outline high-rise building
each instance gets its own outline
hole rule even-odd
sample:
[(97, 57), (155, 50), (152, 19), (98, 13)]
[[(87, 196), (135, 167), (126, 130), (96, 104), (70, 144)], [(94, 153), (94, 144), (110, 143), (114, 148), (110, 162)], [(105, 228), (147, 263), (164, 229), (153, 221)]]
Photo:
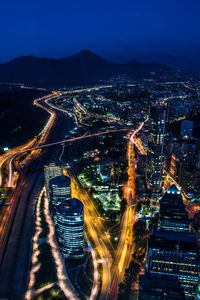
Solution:
[(62, 166), (61, 162), (57, 161), (51, 161), (44, 165), (44, 170), (45, 184), (47, 196), (50, 201), (49, 186), (49, 181), (53, 178), (57, 176), (63, 175)]
[(194, 123), (192, 121), (186, 120), (182, 120), (181, 125), (181, 130), (180, 134), (182, 138), (186, 139), (190, 139), (192, 138)]
[(62, 175), (51, 179), (49, 182), (49, 186), (50, 202), (50, 212), (52, 213), (53, 217), (55, 217), (56, 207), (60, 204), (65, 200), (70, 200), (71, 198), (71, 181), (69, 177), (67, 176)]
[(175, 185), (172, 185), (167, 191), (162, 198), (160, 202), (160, 230), (163, 231), (171, 231), (184, 232), (188, 232), (190, 227), (190, 223), (188, 217), (188, 213), (185, 209), (185, 206), (183, 202), (182, 196), (180, 192)]
[(195, 235), (190, 234), (182, 232), (169, 232), (159, 231), (151, 234), (148, 245), (148, 254), (146, 274), (151, 276), (158, 275), (165, 275), (177, 277), (183, 290), (186, 299), (189, 300), (195, 299), (196, 292), (199, 278), (200, 266), (200, 260), (199, 249), (197, 244), (197, 240)]
[(57, 207), (56, 212), (56, 217), (57, 221), (56, 228), (56, 235), (58, 242), (59, 247), (62, 253), (66, 258), (71, 259), (79, 259), (84, 257), (84, 210), (83, 205), (81, 201), (76, 199), (71, 199), (64, 202)]
[(147, 157), (146, 166), (146, 178), (147, 186), (150, 190), (152, 200), (153, 199), (158, 200), (160, 196), (160, 193), (162, 185), (162, 180), (163, 160), (164, 162), (163, 153), (164, 144), (165, 122), (165, 117), (166, 113), (165, 106), (161, 105), (152, 105), (150, 108), (149, 124), (148, 145)]
[(184, 300), (185, 298), (184, 294), (180, 285), (180, 283), (177, 277), (164, 275), (151, 275), (144, 274), (146, 275), (140, 275), (139, 280), (139, 289), (138, 300)]

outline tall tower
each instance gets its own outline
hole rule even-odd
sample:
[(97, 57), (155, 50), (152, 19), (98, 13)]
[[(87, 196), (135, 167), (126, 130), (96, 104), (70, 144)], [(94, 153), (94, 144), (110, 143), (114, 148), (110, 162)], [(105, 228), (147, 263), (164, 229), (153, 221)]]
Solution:
[(48, 199), (50, 200), (49, 187), (49, 181), (53, 178), (57, 176), (63, 175), (62, 166), (61, 162), (57, 161), (51, 161), (44, 165), (44, 169), (45, 185)]
[[(152, 232), (148, 240), (148, 253), (146, 266), (145, 277), (140, 277), (141, 281), (140, 288), (142, 296), (142, 289), (148, 289), (148, 295), (151, 296), (150, 292), (156, 293), (162, 290), (162, 284), (166, 288), (169, 284), (165, 282), (161, 283), (163, 279), (169, 281), (174, 282), (179, 281), (181, 290), (184, 292), (185, 297), (182, 296), (182, 299), (191, 300), (196, 299), (195, 296), (197, 289), (199, 280), (200, 268), (200, 255), (197, 237), (193, 234), (189, 232), (189, 225), (188, 214), (185, 209), (181, 194), (174, 184), (167, 191), (160, 202), (160, 226), (159, 231)], [(169, 295), (165, 297), (168, 292), (164, 291), (164, 295), (160, 298), (154, 298), (157, 299), (180, 299), (178, 298), (174, 298)], [(171, 285), (170, 289), (174, 290), (173, 285)], [(179, 291), (179, 295), (181, 295), (181, 291)], [(148, 299), (144, 297), (140, 299)]]
[(161, 105), (152, 105), (150, 108), (149, 125), (148, 146), (146, 166), (146, 178), (147, 186), (150, 190), (152, 199), (159, 200), (162, 183), (163, 158), (164, 139), (165, 127), (165, 123), (166, 113), (165, 106)]
[(56, 235), (58, 242), (59, 247), (64, 257), (71, 259), (79, 259), (84, 257), (84, 209), (83, 205), (81, 201), (74, 198), (67, 201), (65, 201), (57, 207), (56, 214), (57, 223), (56, 226)]
[(71, 198), (71, 181), (69, 177), (67, 176), (62, 175), (51, 179), (49, 182), (49, 186), (50, 204), (50, 209), (52, 216), (53, 214), (54, 221), (56, 221), (54, 217), (55, 217), (56, 207), (60, 204), (65, 200), (70, 200)]

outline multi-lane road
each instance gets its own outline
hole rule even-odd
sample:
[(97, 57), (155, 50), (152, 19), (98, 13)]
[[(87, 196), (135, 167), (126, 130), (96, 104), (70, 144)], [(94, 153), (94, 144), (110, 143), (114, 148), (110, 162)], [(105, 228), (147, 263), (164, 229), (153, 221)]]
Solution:
[[(12, 187), (13, 177), (13, 163), (19, 175), (16, 187), (14, 187), (13, 193), (8, 205), (4, 206), (0, 216), (0, 263), (2, 259), (6, 248), (6, 244), (8, 239), (10, 230), (15, 214), (18, 205), (20, 193), (25, 180), (24, 174), (21, 170), (21, 167), (19, 161), (21, 156), (25, 153), (27, 165), (34, 161), (40, 155), (40, 151), (37, 150), (39, 146), (46, 142), (52, 127), (54, 124), (56, 118), (56, 114), (45, 107), (42, 109), (46, 109), (50, 115), (50, 117), (41, 133), (25, 144), (15, 148), (6, 153), (0, 157), (0, 183), (3, 184), (2, 171), (2, 167), (7, 163), (8, 175), (7, 180), (4, 180), (7, 187)], [(37, 103), (37, 100), (34, 101)]]
[[(100, 299), (116, 299), (117, 295), (118, 284), (122, 281), (125, 269), (129, 264), (133, 247), (131, 230), (135, 219), (133, 206), (135, 198), (134, 184), (133, 184), (135, 173), (133, 158), (134, 158), (134, 149), (131, 145), (137, 132), (141, 129), (144, 123), (142, 123), (136, 130), (131, 132), (128, 149), (129, 169), (129, 181), (125, 189), (125, 196), (128, 202), (128, 206), (123, 216), (121, 226), (121, 234), (117, 248), (118, 249), (114, 249), (109, 236), (106, 232), (100, 216), (93, 203), (90, 198), (89, 194), (83, 188), (75, 174), (71, 170), (70, 176), (73, 180), (73, 193), (83, 201), (85, 209), (85, 220), (88, 232), (94, 243), (97, 253), (99, 254), (103, 269), (102, 279), (102, 283)], [(111, 133), (131, 131), (127, 128), (108, 129), (104, 131), (94, 133), (90, 133), (79, 137), (75, 137), (55, 142), (46, 143), (49, 135), (53, 127), (57, 120), (56, 118), (57, 110), (62, 114), (67, 112), (50, 104), (48, 100), (52, 97), (56, 97), (56, 93), (46, 96), (41, 99), (36, 99), (34, 104), (46, 110), (50, 115), (49, 120), (40, 134), (34, 139), (25, 145), (13, 149), (0, 158), (0, 169), (6, 162), (9, 167), (7, 185), (12, 186), (13, 168), (13, 163), (18, 171), (20, 176), (11, 199), (11, 205), (7, 207), (10, 218), (13, 218), (12, 222), (8, 217), (5, 217), (7, 224), (6, 226), (0, 225), (0, 248), (3, 260), (0, 269), (0, 275), (6, 267), (6, 261), (12, 256), (12, 250), (11, 246), (14, 239), (15, 245), (21, 247), (23, 239), (17, 238), (13, 239), (15, 232), (20, 236), (19, 226), (15, 225), (18, 229), (18, 233), (13, 224), (21, 223), (22, 218), (27, 218), (28, 213), (20, 214), (19, 206), (21, 207), (23, 198), (23, 205), (29, 207), (28, 212), (33, 207), (34, 201), (28, 203), (28, 199), (25, 190), (32, 188), (33, 180), (25, 178), (20, 168), (19, 158), (22, 154), (26, 157), (25, 161), (30, 163), (37, 159), (42, 152), (37, 150), (43, 150), (53, 146), (76, 141), (80, 142), (84, 139), (92, 138)], [(11, 282), (11, 278), (13, 278), (12, 270), (9, 268), (7, 283)], [(30, 239), (27, 248), (28, 253), (30, 253), (31, 244)], [(6, 297), (6, 283), (2, 296)], [(16, 300), (20, 293), (18, 289), (18, 294), (14, 293)], [(2, 175), (0, 170), (0, 179), (2, 183)], [(25, 168), (28, 175), (29, 169)], [(16, 270), (20, 270), (17, 264)], [(15, 256), (19, 255), (19, 250)], [(27, 275), (27, 270), (23, 273)], [(20, 291), (24, 290), (24, 285)]]
[(101, 258), (101, 262), (103, 267), (102, 282), (101, 295), (100, 299), (109, 299), (110, 290), (111, 286), (111, 276), (110, 269), (113, 261), (113, 257), (115, 250), (111, 242), (108, 234), (106, 234), (106, 230), (102, 223), (101, 217), (99, 213), (91, 200), (89, 195), (79, 181), (77, 177), (72, 170), (68, 170), (68, 174), (72, 180), (73, 184), (72, 185), (72, 193), (73, 197), (77, 197), (83, 202), (84, 206), (84, 217), (85, 223), (87, 227), (88, 232), (94, 243), (96, 249), (98, 253)]
[[(134, 187), (135, 173), (134, 150), (133, 144), (134, 138), (144, 124), (143, 122), (139, 127), (128, 136), (128, 151), (127, 156), (129, 163), (129, 180), (124, 193), (128, 203), (128, 206), (121, 223), (121, 233), (117, 249), (114, 249), (109, 237), (106, 233), (100, 217), (88, 193), (84, 190), (77, 177), (73, 172), (68, 170), (68, 174), (71, 178), (73, 182), (73, 195), (79, 198), (83, 202), (85, 209), (85, 221), (89, 234), (95, 245), (96, 249), (100, 256), (103, 269), (101, 294), (100, 299), (116, 299), (118, 287), (119, 283), (123, 280), (124, 272), (129, 265), (134, 246), (132, 239), (132, 230), (135, 219), (135, 212), (133, 207), (135, 202), (135, 185)], [(114, 129), (87, 135), (63, 141), (61, 142), (74, 141), (79, 141), (82, 139), (99, 136), (103, 134), (120, 131), (128, 131), (131, 129)], [(56, 109), (56, 107), (51, 105), (52, 108)], [(58, 111), (63, 111), (60, 107)], [(66, 113), (65, 109), (63, 112)]]

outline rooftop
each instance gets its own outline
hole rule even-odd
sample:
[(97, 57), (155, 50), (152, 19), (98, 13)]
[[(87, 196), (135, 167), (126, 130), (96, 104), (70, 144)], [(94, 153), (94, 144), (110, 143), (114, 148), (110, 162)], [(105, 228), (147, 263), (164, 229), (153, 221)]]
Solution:
[(181, 289), (180, 284), (177, 278), (172, 276), (162, 275), (150, 275), (152, 276), (144, 275), (140, 275), (139, 282), (140, 287), (139, 294), (139, 299), (151, 299), (150, 296), (154, 299), (168, 299), (172, 300), (179, 299), (185, 299), (183, 292)]
[(60, 213), (65, 215), (72, 214), (80, 212), (84, 211), (83, 210), (83, 203), (79, 200), (75, 198), (71, 198), (73, 199), (67, 200), (65, 201), (60, 204), (57, 209)]
[(149, 239), (149, 248), (169, 249), (173, 250), (178, 249), (182, 250), (183, 252), (188, 251), (193, 252), (191, 253), (197, 252), (195, 253), (199, 252), (199, 250), (197, 244), (197, 240), (195, 235), (183, 232), (173, 232), (169, 231), (167, 232), (160, 231), (152, 233)]
[(51, 179), (49, 182), (50, 185), (55, 185), (63, 187), (61, 186), (67, 186), (71, 185), (71, 181), (69, 177), (64, 175), (62, 175)]
[(167, 225), (167, 222), (172, 225), (173, 223), (176, 228), (180, 225), (176, 225), (180, 223), (187, 225), (188, 228), (190, 222), (188, 218), (188, 213), (185, 209), (185, 206), (183, 202), (182, 196), (180, 192), (175, 185), (172, 185), (167, 191), (160, 201), (160, 214), (161, 228), (163, 224)]
[(53, 165), (58, 166), (62, 166), (62, 163), (60, 161), (52, 160), (48, 162), (44, 165), (46, 166), (50, 166)]

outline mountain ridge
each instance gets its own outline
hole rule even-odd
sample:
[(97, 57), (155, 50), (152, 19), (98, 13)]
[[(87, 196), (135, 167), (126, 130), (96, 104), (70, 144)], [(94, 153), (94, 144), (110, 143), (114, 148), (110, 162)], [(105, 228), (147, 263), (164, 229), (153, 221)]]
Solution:
[(157, 63), (140, 63), (133, 60), (126, 63), (117, 63), (111, 62), (88, 50), (83, 50), (71, 56), (60, 58), (47, 58), (43, 57), (41, 58), (31, 55), (18, 57), (6, 63), (0, 64), (0, 82), (21, 82), (29, 84), (33, 84), (36, 86), (55, 87), (72, 86), (72, 85), (96, 83), (100, 80), (106, 80), (110, 77), (121, 74), (127, 74), (131, 79), (148, 78), (152, 77), (152, 72), (158, 75), (164, 73), (173, 72), (173, 68)]

